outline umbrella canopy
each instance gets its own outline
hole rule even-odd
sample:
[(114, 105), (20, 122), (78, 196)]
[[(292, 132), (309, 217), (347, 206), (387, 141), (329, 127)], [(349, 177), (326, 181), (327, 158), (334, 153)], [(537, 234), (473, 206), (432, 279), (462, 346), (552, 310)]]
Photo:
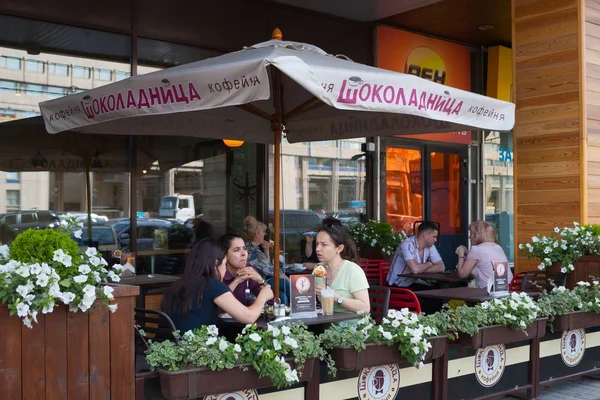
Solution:
[[(416, 77), (355, 63), (344, 57), (333, 56), (312, 45), (281, 40), (281, 32), (276, 28), (272, 40), (248, 47), (240, 51), (128, 79), (77, 94), (40, 103), (40, 107), (48, 132), (53, 133), (70, 130), (86, 133), (146, 135), (170, 135), (233, 139), (262, 143), (274, 143), (274, 212), (275, 256), (279, 252), (280, 212), (280, 140), (285, 132), (288, 142), (340, 139), (357, 137), (459, 131), (477, 129), (508, 131), (514, 126), (514, 104), (452, 88)], [(275, 275), (279, 270), (279, 257), (274, 256)], [(279, 294), (279, 280), (275, 278), (275, 294)]]

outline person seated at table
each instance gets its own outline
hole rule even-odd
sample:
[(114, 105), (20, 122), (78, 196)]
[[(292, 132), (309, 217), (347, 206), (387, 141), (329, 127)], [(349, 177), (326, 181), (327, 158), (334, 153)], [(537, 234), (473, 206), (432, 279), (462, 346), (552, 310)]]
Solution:
[(266, 282), (264, 278), (252, 267), (247, 265), (248, 254), (245, 243), (242, 237), (236, 234), (229, 233), (221, 236), (218, 240), (217, 243), (225, 253), (226, 259), (226, 270), (223, 277), (223, 283), (228, 286), (238, 301), (246, 305), (252, 304)]
[[(475, 281), (475, 287), (480, 288), (486, 288), (489, 279), (493, 279), (494, 274), (493, 267), (493, 262), (504, 262), (508, 266), (508, 261), (505, 253), (501, 247), (495, 243), (496, 235), (494, 228), (489, 222), (481, 220), (472, 222), (469, 226), (469, 236), (471, 243), (471, 248), (468, 252), (466, 247), (461, 245), (455, 250), (458, 257), (458, 274), (462, 279), (472, 275)], [(512, 271), (508, 268), (507, 282), (512, 282)]]
[[(355, 263), (358, 259), (358, 255), (355, 243), (341, 227), (334, 225), (326, 225), (319, 229), (316, 240), (316, 253), (319, 260), (325, 266), (327, 273), (327, 284), (334, 289), (334, 312), (345, 312), (352, 313), (359, 312), (365, 314), (370, 313), (370, 303), (368, 291), (369, 284), (362, 268)], [(325, 285), (316, 285), (316, 290), (318, 297)]]
[(272, 247), (272, 243), (264, 238), (268, 229), (265, 224), (259, 221), (254, 216), (247, 216), (244, 221), (244, 235), (246, 242), (246, 246), (248, 253), (248, 264), (256, 269), (264, 279), (272, 278), (274, 275), (274, 267), (270, 259), (270, 248)]
[[(307, 234), (301, 241), (300, 247), (301, 251), (303, 265), (309, 270), (313, 270), (317, 265), (319, 261), (316, 252), (316, 246), (315, 235)], [(321, 226), (333, 225), (337, 226), (341, 228), (342, 226), (341, 221), (333, 217), (327, 217), (322, 220)]]
[(426, 290), (432, 287), (425, 282), (414, 278), (397, 276), (400, 274), (415, 274), (444, 272), (445, 268), (444, 263), (435, 245), (439, 233), (437, 225), (430, 221), (423, 221), (418, 228), (418, 234), (405, 239), (398, 247), (393, 257), (389, 273), (386, 278), (387, 283), (391, 286), (395, 286), (409, 289), (413, 291)]
[(264, 285), (258, 294), (255, 302), (251, 306), (246, 306), (237, 300), (231, 291), (222, 281), (226, 271), (226, 259), (224, 251), (213, 241), (206, 239), (194, 244), (187, 258), (183, 277), (171, 285), (166, 291), (162, 303), (162, 310), (170, 316), (176, 327), (181, 333), (206, 325), (217, 325), (220, 310), (226, 312), (239, 322), (246, 324), (253, 323), (260, 317), (265, 304), (274, 297), (270, 286)]

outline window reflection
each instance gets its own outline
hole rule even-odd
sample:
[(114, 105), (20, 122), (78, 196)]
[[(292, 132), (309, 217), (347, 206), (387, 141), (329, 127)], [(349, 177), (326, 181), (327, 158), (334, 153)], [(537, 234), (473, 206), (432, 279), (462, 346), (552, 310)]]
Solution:
[(386, 148), (386, 202), (387, 222), (391, 224), (397, 232), (402, 230), (408, 235), (413, 235), (413, 225), (415, 221), (422, 220), (423, 210), (423, 197), (422, 192), (423, 184), (422, 161), (422, 154), (420, 150), (403, 148)]

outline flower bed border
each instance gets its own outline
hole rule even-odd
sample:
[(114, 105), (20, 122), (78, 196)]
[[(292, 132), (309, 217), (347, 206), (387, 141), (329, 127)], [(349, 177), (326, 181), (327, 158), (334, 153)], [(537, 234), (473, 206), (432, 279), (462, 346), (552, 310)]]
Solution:
[[(347, 346), (336, 347), (330, 350), (330, 354), (335, 362), (337, 369), (347, 371), (355, 370), (389, 364), (400, 364), (400, 368), (412, 366), (401, 354), (396, 346), (390, 346), (383, 344), (367, 344), (365, 349), (359, 352), (355, 348)], [(424, 362), (441, 357), (444, 353), (446, 346), (446, 336), (436, 336), (428, 339), (433, 347), (425, 355)]]
[(584, 329), (592, 327), (600, 326), (600, 314), (592, 312), (579, 311), (575, 311), (564, 315), (557, 315), (552, 323), (554, 331), (568, 331), (576, 329)]
[(500, 325), (487, 326), (480, 328), (476, 334), (472, 336), (463, 333), (459, 334), (458, 342), (463, 346), (474, 348), (484, 348), (491, 345), (506, 344), (526, 340), (530, 340), (534, 338), (542, 338), (546, 332), (546, 324), (547, 318), (537, 318), (525, 330), (525, 332), (512, 330), (511, 328)]
[[(233, 392), (248, 389), (255, 389), (273, 386), (270, 377), (259, 378), (258, 372), (253, 368), (251, 364), (243, 364), (232, 369), (228, 369), (219, 371), (213, 371), (207, 368), (193, 368), (173, 372), (158, 368), (160, 380), (161, 392), (164, 397), (170, 400), (174, 400), (194, 398), (210, 395)], [(318, 361), (314, 358), (306, 361), (302, 374), (299, 378), (299, 382), (306, 382), (313, 378), (314, 363)], [(293, 359), (286, 359), (293, 369), (294, 367)], [(241, 367), (248, 368), (245, 372)]]

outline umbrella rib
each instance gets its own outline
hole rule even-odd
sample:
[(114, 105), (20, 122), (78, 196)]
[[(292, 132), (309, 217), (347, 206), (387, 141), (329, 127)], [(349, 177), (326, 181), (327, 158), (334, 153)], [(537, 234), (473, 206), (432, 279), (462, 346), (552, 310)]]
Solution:
[(273, 121), (273, 117), (266, 112), (259, 108), (251, 104), (240, 104), (242, 105), (237, 105), (236, 107), (262, 118), (263, 118), (269, 121)]
[(316, 104), (313, 104), (316, 101), (320, 101), (317, 104), (319, 106), (323, 104), (317, 97), (314, 96), (302, 103), (284, 115), (284, 120), (292, 119), (296, 117), (309, 111), (314, 109)]

